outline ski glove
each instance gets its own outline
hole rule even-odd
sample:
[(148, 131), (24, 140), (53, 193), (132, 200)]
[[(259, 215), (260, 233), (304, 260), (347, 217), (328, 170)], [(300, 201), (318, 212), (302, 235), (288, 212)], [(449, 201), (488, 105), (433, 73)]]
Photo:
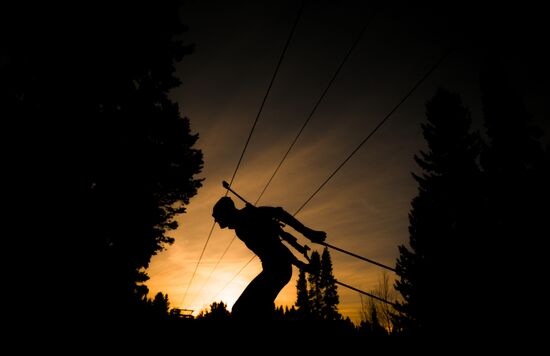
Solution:
[(326, 233), (323, 231), (318, 231), (310, 229), (304, 233), (304, 236), (310, 240), (315, 243), (319, 243), (323, 242), (326, 238)]

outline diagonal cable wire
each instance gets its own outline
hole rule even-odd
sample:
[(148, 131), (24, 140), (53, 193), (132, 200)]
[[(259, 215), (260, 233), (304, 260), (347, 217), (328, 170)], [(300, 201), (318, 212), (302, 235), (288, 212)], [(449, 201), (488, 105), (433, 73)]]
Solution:
[(316, 102), (313, 108), (308, 116), (297, 134), (271, 176), (254, 204), (257, 204), (260, 199), (263, 195), (271, 183), (273, 179), (278, 172), (280, 168), (301, 135), (307, 125), (316, 111), (321, 102), (331, 87), (341, 70), (345, 64), (360, 41), (367, 29), (371, 24), (376, 12), (374, 12), (369, 18), (363, 27), (360, 31), (352, 45), (349, 49), (324, 90)]
[[(293, 215), (294, 216), (298, 214), (313, 198), (336, 174), (359, 150), (378, 130), (393, 114), (440, 65), (447, 58), (451, 51), (447, 50), (440, 58), (411, 89), (401, 100), (377, 125), (343, 161), (324, 181)], [(297, 140), (318, 105), (330, 87), (336, 76), (334, 76), (316, 104), (313, 111), (307, 119), (291, 146), (275, 171), (275, 174), (277, 171)], [(392, 303), (381, 299), (375, 296), (343, 283), (339, 282), (338, 283), (346, 287), (390, 304)], [(226, 288), (229, 283), (253, 260), (255, 256), (253, 256), (234, 276), (226, 285), (222, 290)], [(371, 21), (369, 21), (362, 31), (358, 39), (361, 37), (363, 32), (367, 28)], [(257, 203), (267, 188), (265, 188), (260, 195), (256, 202)], [(344, 61), (345, 62), (351, 51), (349, 51)], [(337, 71), (336, 75), (343, 65), (343, 64), (342, 64)], [(273, 175), (268, 183), (270, 183), (273, 177)], [(231, 244), (235, 238), (235, 236), (230, 243)]]
[[(293, 215), (294, 216), (298, 214), (309, 202), (352, 157), (374, 134), (412, 94), (443, 62), (447, 58), (451, 51), (449, 50), (442, 55), (439, 59), (402, 99), (379, 123), (366, 137), (346, 158), (305, 202)], [(395, 306), (395, 303), (389, 301), (356, 288), (344, 283), (337, 281), (336, 283), (370, 297)], [(219, 295), (240, 273), (256, 256), (253, 256), (232, 278), (215, 296)], [(388, 269), (395, 270), (377, 262), (376, 264)], [(367, 259), (356, 255), (356, 257), (367, 260)], [(335, 248), (331, 244), (329, 247)], [(372, 263), (372, 259), (367, 261)]]
[[(299, 10), (288, 37), (286, 41), (271, 79), (252, 126), (242, 151), (228, 186), (231, 186), (239, 169), (244, 156), (254, 131), (270, 92), (286, 53), (302, 13), (304, 6), (304, 1), (302, 1)], [(198, 261), (184, 294), (181, 304), (183, 303), (187, 294), (192, 281), (200, 264), (207, 246), (210, 240), (216, 223), (214, 222), (205, 243)], [(228, 196), (228, 191), (226, 191), (225, 196)]]
[[(449, 49), (438, 60), (411, 89), (397, 104), (359, 144), (313, 193), (292, 216), (296, 216), (313, 198), (338, 172), (376, 132), (418, 88), (443, 62), (448, 57), (451, 52)], [(386, 303), (393, 305), (395, 304), (371, 294), (358, 289), (342, 282), (337, 282), (338, 284)], [(233, 277), (224, 287), (222, 290), (226, 288), (229, 283), (234, 280), (241, 271), (253, 260), (255, 256), (253, 256)], [(256, 204), (258, 201), (265, 190), (265, 188), (256, 201)], [(276, 172), (284, 160), (284, 157), (283, 159), (275, 171)], [(298, 138), (305, 125), (304, 125), (297, 136)], [(328, 89), (327, 88), (321, 97), (322, 98)], [(297, 139), (297, 137), (291, 146), (292, 147)], [(231, 244), (235, 238), (234, 236), (230, 243)], [(305, 124), (306, 124), (310, 117), (308, 117)], [(386, 266), (383, 267), (394, 270)], [(286, 153), (290, 152), (290, 148)], [(216, 294), (217, 296), (221, 291)], [(270, 180), (273, 178), (273, 175)]]
[[(202, 285), (197, 295), (200, 295), (205, 286), (207, 285), (213, 273), (217, 268), (220, 262), (228, 251), (234, 241), (236, 237), (235, 234), (227, 246), (223, 253), (214, 266), (208, 276), (206, 280)], [(234, 279), (236, 276), (232, 278)]]
[(376, 126), (360, 143), (344, 160), (325, 180), (304, 203), (300, 207), (293, 215), (298, 214), (313, 198), (336, 174), (359, 150), (377, 131), (392, 115), (412, 94), (416, 90), (435, 70), (448, 56), (450, 54), (450, 50), (447, 50), (438, 60), (412, 88), (401, 100)]
[(248, 265), (249, 264), (258, 256), (254, 255), (253, 255), (243, 267), (226, 283), (222, 289), (221, 289), (215, 294), (213, 299), (215, 300), (216, 297), (224, 291), (227, 287)]
[[(302, 1), (296, 18), (293, 24), (290, 32), (276, 67), (267, 90), (262, 101), (259, 109), (254, 121), (248, 137), (245, 144), (240, 157), (237, 164), (234, 172), (228, 185), (231, 186), (234, 180), (243, 158), (261, 113), (266, 102), (274, 82), (284, 58), (287, 50), (296, 28), (302, 13), (304, 6), (304, 1)], [(226, 191), (226, 195), (229, 193)]]
[[(391, 116), (412, 94), (435, 70), (447, 57), (450, 53), (450, 51), (446, 51), (439, 59), (417, 83), (412, 88), (401, 100), (378, 124), (343, 161), (319, 187), (292, 216), (296, 216), (309, 202), (352, 157), (374, 134)], [(378, 300), (395, 306), (394, 303), (356, 288), (342, 282), (336, 281), (336, 283), (353, 290)], [(216, 294), (216, 296), (228, 286), (230, 282), (234, 280), (237, 276), (256, 256), (253, 256), (233, 277), (224, 287), (221, 291)], [(387, 266), (381, 265), (384, 267), (393, 270)], [(362, 258), (361, 256), (355, 256)]]
[[(255, 206), (264, 194), (286, 159), (309, 122), (334, 82), (340, 72), (357, 46), (369, 26), (372, 22), (376, 14), (376, 9), (368, 19), (365, 24), (359, 32), (352, 44), (323, 91), (295, 137), (284, 155), (256, 200), (254, 204)], [(234, 235), (225, 251), (223, 252), (209, 276), (207, 280), (209, 280), (213, 272), (217, 267), (234, 241), (236, 237)], [(235, 275), (233, 279), (237, 276)]]
[(198, 261), (196, 265), (192, 275), (189, 281), (186, 289), (181, 301), (180, 306), (181, 307), (183, 307), (183, 304), (187, 295), (189, 289), (191, 285), (198, 268), (203, 256), (206, 249), (206, 247), (211, 236), (215, 226), (215, 221), (212, 225), (205, 244), (202, 250)]

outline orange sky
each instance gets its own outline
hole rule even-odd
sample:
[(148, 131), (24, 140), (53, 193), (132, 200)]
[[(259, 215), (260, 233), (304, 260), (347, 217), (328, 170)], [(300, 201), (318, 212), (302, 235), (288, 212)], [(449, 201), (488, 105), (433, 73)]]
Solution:
[[(172, 234), (177, 242), (153, 259), (149, 272), (151, 280), (147, 283), (152, 293), (162, 291), (169, 294), (173, 305), (198, 311), (214, 301), (222, 300), (231, 306), (250, 280), (261, 271), (259, 260), (255, 259), (224, 289), (227, 284), (253, 255), (237, 238), (212, 274), (213, 268), (234, 236), (231, 230), (222, 230), (216, 226), (193, 281), (181, 306), (182, 300), (212, 224), (211, 210), (214, 203), (225, 193), (220, 181), (230, 179), (231, 165), (230, 160), (219, 162), (213, 158), (223, 154), (218, 151), (220, 147), (231, 146), (232, 139), (217, 137), (219, 132), (227, 132), (228, 128), (221, 127), (212, 132), (212, 143), (205, 131), (200, 146), (205, 154), (204, 185), (189, 206), (188, 212), (180, 218), (180, 228)], [(406, 222), (409, 200), (415, 189), (413, 184), (400, 184), (408, 179), (408, 171), (395, 164), (400, 154), (406, 154), (406, 149), (389, 147), (385, 154), (391, 159), (360, 158), (314, 198), (296, 217), (312, 228), (327, 231), (327, 242), (393, 267), (397, 254), (397, 244), (407, 240)], [(328, 136), (315, 144), (299, 147), (284, 165), (260, 203), (283, 207), (293, 214), (314, 190), (322, 178), (326, 176), (349, 147), (333, 147)], [(255, 152), (253, 148), (238, 174), (233, 187), (242, 195), (254, 202), (287, 145), (272, 146), (272, 151)], [(382, 272), (380, 268), (336, 251), (332, 253), (335, 277), (343, 282), (368, 291), (375, 287)], [(342, 313), (358, 320), (361, 301), (358, 293), (339, 287)], [(298, 271), (295, 267), (293, 278), (276, 300), (278, 305), (292, 305), (296, 297), (295, 285)], [(321, 252), (321, 246), (312, 244), (297, 234), (300, 241)], [(364, 171), (363, 164), (373, 165), (373, 170)], [(239, 208), (244, 205), (235, 198)]]
[[(448, 47), (455, 51), (301, 212), (296, 217), (309, 227), (326, 231), (328, 243), (387, 265), (394, 267), (399, 245), (408, 242), (408, 214), (411, 200), (416, 194), (416, 185), (411, 176), (412, 171), (419, 172), (412, 158), (424, 145), (420, 124), (424, 119), (424, 104), (439, 86), (461, 93), (464, 104), (472, 110), (475, 126), (479, 127), (479, 107), (478, 78), (472, 49), (441, 29), (442, 19), (407, 8), (386, 7), (381, 10), (346, 64), (259, 204), (283, 207), (293, 214), (341, 162), (392, 109), (435, 62)], [(199, 134), (198, 148), (204, 152), (203, 186), (189, 204), (187, 213), (179, 217), (180, 227), (171, 234), (177, 241), (152, 259), (148, 273), (151, 278), (147, 283), (152, 295), (159, 291), (168, 293), (172, 306), (198, 311), (221, 299), (230, 307), (261, 268), (258, 259), (254, 259), (231, 283), (227, 284), (253, 255), (237, 238), (215, 270), (212, 270), (234, 236), (232, 230), (215, 228), (194, 278), (190, 281), (213, 222), (211, 215), (212, 206), (225, 192), (220, 182), (230, 180), (297, 11), (297, 2), (296, 1), (228, 2), (211, 1), (189, 2), (182, 12), (183, 21), (191, 28), (183, 39), (196, 44), (196, 51), (184, 59), (177, 70), (183, 84), (170, 95), (180, 104), (181, 113), (190, 118), (192, 130)], [(371, 12), (354, 2), (308, 2), (232, 187), (251, 202), (255, 201)], [(384, 269), (337, 251), (331, 251), (335, 279), (368, 292), (376, 288)], [(361, 299), (358, 293), (339, 285), (340, 311), (356, 322), (360, 321)], [(295, 267), (293, 277), (276, 300), (276, 305), (293, 305), (296, 298), (295, 286), (298, 272)], [(321, 245), (307, 244), (321, 253)], [(302, 243), (308, 242), (296, 234)]]

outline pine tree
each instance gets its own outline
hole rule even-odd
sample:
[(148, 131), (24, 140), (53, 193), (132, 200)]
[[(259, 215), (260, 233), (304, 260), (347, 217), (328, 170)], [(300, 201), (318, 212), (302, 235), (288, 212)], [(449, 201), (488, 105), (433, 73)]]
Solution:
[[(316, 319), (322, 319), (322, 311), (323, 299), (321, 285), (321, 278), (320, 274), (314, 274), (308, 273), (308, 299), (310, 307), (312, 317)], [(310, 258), (310, 263), (313, 270), (320, 270), (321, 262), (319, 253), (317, 251), (313, 251)]]
[(194, 147), (199, 137), (192, 133), (189, 120), (181, 115), (178, 105), (168, 94), (181, 83), (175, 75), (175, 63), (192, 52), (192, 46), (183, 44), (180, 36), (187, 28), (181, 23), (177, 2), (159, 4), (111, 4), (108, 9), (100, 6), (80, 8), (78, 4), (68, 13), (50, 5), (38, 4), (34, 7), (19, 6), (9, 15), (21, 30), (14, 31), (6, 52), (6, 65), (0, 66), (0, 104), (3, 120), (14, 123), (12, 151), (20, 155), (16, 161), (24, 162), (17, 171), (20, 188), (16, 203), (23, 206), (38, 200), (42, 207), (34, 216), (32, 224), (22, 231), (33, 271), (48, 265), (48, 274), (33, 276), (33, 290), (55, 290), (61, 295), (70, 294), (75, 297), (61, 302), (43, 292), (43, 304), (53, 303), (50, 309), (73, 319), (73, 310), (85, 308), (91, 317), (133, 317), (135, 304), (143, 300), (141, 284), (148, 279), (146, 270), (152, 257), (175, 241), (167, 233), (178, 227), (176, 216), (182, 213), (202, 184), (196, 176), (202, 169), (202, 152)]
[(154, 317), (160, 319), (164, 319), (168, 317), (169, 313), (169, 307), (170, 305), (168, 296), (169, 295), (158, 292), (155, 296), (153, 300), (151, 301), (151, 305)]
[(300, 269), (298, 280), (296, 285), (297, 291), (297, 299), (295, 304), (300, 318), (304, 320), (312, 318), (326, 320), (341, 320), (342, 316), (338, 311), (339, 297), (337, 291), (336, 281), (333, 274), (331, 257), (327, 247), (320, 256), (316, 250), (312, 253), (310, 261), (313, 270), (320, 271), (316, 274), (308, 273), (306, 279), (306, 273)]
[(306, 273), (300, 269), (298, 278), (296, 286), (297, 292), (297, 297), (295, 305), (298, 313), (303, 319), (307, 318), (311, 313), (311, 304), (309, 298), (307, 281), (306, 277)]
[(472, 281), (479, 277), (476, 268), (476, 258), (472, 255), (476, 245), (483, 236), (480, 226), (483, 209), (481, 198), (480, 172), (476, 162), (479, 152), (479, 136), (470, 132), (471, 119), (469, 111), (463, 106), (459, 95), (440, 89), (426, 104), (427, 123), (421, 126), (428, 146), (428, 152), (422, 151), (414, 159), (423, 171), (422, 175), (413, 175), (419, 186), (418, 196), (413, 199), (411, 206), (409, 231), (410, 235), (409, 247), (399, 246), (400, 255), (396, 267), (398, 278), (394, 287), (403, 296), (403, 303), (399, 304), (398, 311), (404, 314), (395, 322), (400, 330), (408, 333), (426, 335), (455, 331), (470, 319), (472, 313), (468, 297)]
[[(532, 115), (528, 113), (518, 88), (514, 88), (504, 67), (493, 57), (489, 57), (481, 78), (482, 100), (485, 125), (488, 141), (483, 151), (481, 162), (485, 173), (488, 196), (488, 216), (491, 227), (490, 239), (484, 249), (487, 256), (486, 271), (491, 277), (484, 293), (503, 301), (498, 305), (518, 303), (517, 296), (510, 296), (510, 290), (516, 288), (512, 281), (519, 281), (528, 286), (541, 286), (540, 281), (546, 278), (546, 252), (538, 247), (541, 237), (550, 235), (547, 204), (550, 199), (550, 175), (549, 152), (544, 150), (541, 141), (543, 131), (532, 123)], [(507, 313), (493, 303), (488, 313), (492, 317), (497, 319), (496, 323), (501, 325), (508, 321)], [(515, 325), (527, 325), (533, 322), (526, 313), (517, 321)], [(525, 303), (530, 303), (530, 295), (525, 295), (519, 299)]]
[(321, 258), (320, 279), (319, 283), (322, 297), (321, 310), (321, 317), (326, 320), (341, 320), (341, 315), (338, 311), (339, 297), (337, 291), (336, 281), (333, 274), (332, 262), (328, 248), (325, 246)]

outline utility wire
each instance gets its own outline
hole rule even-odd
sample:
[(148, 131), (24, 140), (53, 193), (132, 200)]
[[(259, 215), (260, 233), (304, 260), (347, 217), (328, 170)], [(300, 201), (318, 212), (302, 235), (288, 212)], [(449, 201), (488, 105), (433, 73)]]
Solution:
[[(415, 85), (411, 89), (401, 100), (378, 124), (324, 181), (293, 215), (294, 216), (298, 214), (313, 198), (359, 150), (393, 114), (439, 66), (449, 55), (451, 51), (446, 51), (439, 59)], [(296, 137), (292, 143), (289, 149), (282, 159), (268, 183), (256, 201), (257, 203), (265, 191), (292, 148), (322, 99), (332, 84), (336, 76), (356, 45), (362, 34), (370, 23), (370, 20), (363, 29), (342, 63), (324, 91)], [(333, 248), (338, 250), (395, 272), (395, 269), (363, 257), (338, 248), (328, 244), (325, 246)], [(394, 306), (395, 304), (376, 296), (338, 281), (336, 283), (358, 292)], [(253, 256), (234, 276), (226, 285), (222, 290), (250, 263), (255, 256)]]
[[(370, 25), (376, 13), (374, 12), (360, 31), (355, 40), (339, 65), (325, 88), (319, 97), (311, 111), (302, 125), (302, 126), (293, 140), (272, 174), (262, 191), (253, 205), (257, 205), (257, 204), (269, 186), (299, 138), (329, 90), (345, 64), (360, 41), (367, 29)], [(229, 244), (229, 245), (221, 256), (213, 270), (216, 268), (220, 261), (223, 258), (236, 237), (235, 235)], [(231, 279), (233, 280), (242, 270), (242, 269)]]
[[(316, 111), (321, 102), (324, 98), (345, 64), (360, 41), (367, 29), (370, 25), (376, 13), (374, 12), (360, 31), (355, 40), (339, 65), (325, 88), (319, 97), (311, 111), (302, 125), (302, 126), (295, 137), (284, 155), (256, 200), (254, 205), (258, 205), (257, 204), (269, 186), (298, 140), (304, 130)], [(225, 255), (229, 247), (232, 244), (236, 237), (235, 235), (213, 269), (214, 271)]]
[(196, 265), (190, 280), (189, 281), (186, 289), (181, 301), (180, 306), (183, 306), (186, 297), (191, 284), (197, 271), (198, 267), (206, 249), (206, 247), (210, 238), (212, 235), (213, 230), (215, 226), (215, 223), (212, 225), (205, 244), (202, 250), (198, 261)]
[[(424, 82), (447, 57), (451, 53), (448, 50), (413, 87), (403, 98), (380, 122), (371, 132), (346, 158), (336, 169), (306, 201), (293, 215), (294, 216), (298, 214), (305, 206), (351, 158), (365, 143), (389, 118), (408, 98), (419, 87), (422, 82)], [(323, 242), (322, 245), (335, 249), (379, 266), (395, 272), (395, 269), (377, 262), (358, 255)], [(370, 297), (391, 305), (395, 307), (396, 304), (379, 297), (356, 288), (336, 280), (336, 283)], [(236, 277), (252, 260), (255, 256), (245, 264), (233, 277), (230, 282), (227, 283), (222, 290), (226, 288), (229, 283), (236, 278)]]
[[(279, 59), (265, 94), (258, 111), (238, 161), (228, 186), (231, 186), (240, 167), (241, 163), (246, 151), (264, 106), (266, 102), (285, 55), (298, 23), (304, 8), (304, 1), (302, 1), (299, 10), (288, 37), (286, 41)], [(207, 238), (198, 261), (189, 283), (183, 297), (181, 304), (183, 303), (187, 294), (192, 281), (200, 264), (207, 246), (210, 240), (215, 226), (215, 222), (213, 222), (210, 232)], [(226, 191), (225, 196), (228, 196), (228, 191)]]
[(412, 94), (416, 90), (435, 70), (447, 57), (450, 53), (450, 51), (446, 51), (432, 67), (428, 71), (412, 88), (401, 100), (376, 126), (360, 143), (344, 160), (325, 180), (304, 203), (300, 207), (293, 215), (298, 214), (313, 198), (336, 174), (359, 150), (376, 132), (392, 115)]
[[(395, 307), (397, 307), (395, 303), (392, 302), (367, 292), (344, 283), (337, 280), (335, 280), (335, 283), (343, 286), (350, 289), (378, 300), (385, 303), (389, 304)], [(231, 280), (227, 282), (221, 290), (216, 293), (213, 299), (214, 299), (235, 279), (254, 258), (258, 256), (254, 255), (231, 279)]]
[[(216, 269), (218, 266), (220, 262), (228, 251), (230, 247), (234, 241), (236, 237), (235, 234), (224, 251), (221, 256), (216, 263), (214, 267), (213, 267), (206, 280), (203, 284), (197, 295), (201, 295), (200, 294), (204, 288), (208, 283), (213, 273)], [(232, 278), (234, 279), (236, 276)]]
[(360, 41), (367, 29), (371, 24), (376, 12), (374, 12), (360, 31), (352, 45), (346, 54), (322, 93), (316, 102), (313, 108), (300, 129), (284, 155), (266, 184), (255, 203), (256, 205), (260, 199), (263, 195), (271, 183), (273, 179), (278, 172), (280, 168), (294, 146), (317, 109), (337, 77), (343, 67)]
[(254, 255), (253, 255), (243, 267), (226, 283), (222, 289), (221, 289), (215, 294), (213, 299), (214, 299), (225, 290), (225, 289), (248, 265), (249, 264), (258, 256)]
[[(304, 1), (302, 1), (296, 18), (293, 24), (276, 67), (267, 90), (261, 103), (260, 107), (256, 116), (240, 157), (234, 172), (228, 185), (231, 186), (233, 182), (241, 163), (259, 118), (270, 92), (283, 60), (300, 18), (304, 7)], [(228, 193), (226, 190), (226, 196)]]

